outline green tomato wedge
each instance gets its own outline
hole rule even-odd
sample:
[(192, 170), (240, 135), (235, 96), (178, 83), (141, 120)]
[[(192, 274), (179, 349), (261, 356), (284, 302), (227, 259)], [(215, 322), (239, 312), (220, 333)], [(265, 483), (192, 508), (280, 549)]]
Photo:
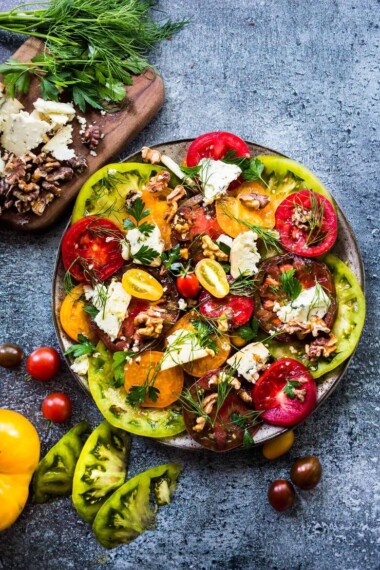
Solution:
[(129, 543), (145, 531), (155, 527), (157, 506), (152, 504), (154, 499), (158, 506), (169, 504), (176, 487), (176, 483), (182, 468), (179, 464), (166, 464), (148, 470), (132, 478), (112, 494), (100, 509), (93, 523), (93, 530), (96, 538), (104, 547), (111, 549), (123, 543)]
[(180, 406), (174, 404), (163, 409), (153, 408), (144, 408), (129, 405), (126, 400), (127, 394), (123, 386), (117, 386), (114, 378), (112, 354), (106, 348), (101, 341), (97, 346), (96, 356), (91, 356), (88, 375), (89, 387), (94, 400), (105, 419), (112, 425), (137, 435), (155, 438), (171, 437), (184, 431), (185, 427)]
[(345, 361), (354, 351), (359, 341), (364, 324), (366, 309), (364, 294), (355, 276), (345, 263), (332, 254), (328, 254), (323, 258), (333, 275), (336, 291), (338, 306), (336, 319), (332, 331), (337, 339), (337, 350), (328, 358), (321, 358), (316, 362), (309, 362), (305, 354), (305, 342), (297, 341), (287, 344), (277, 342), (273, 339), (266, 343), (271, 354), (275, 358), (295, 358), (308, 367), (313, 377), (317, 379), (333, 370)]
[(51, 448), (40, 462), (34, 475), (32, 483), (33, 495), (33, 501), (39, 503), (43, 503), (56, 496), (66, 496), (71, 495), (74, 470), (83, 446), (82, 436), (90, 431), (90, 427), (84, 420), (70, 430)]
[(156, 165), (128, 162), (111, 164), (105, 166), (93, 174), (85, 183), (79, 193), (75, 203), (72, 215), (72, 224), (85, 216), (92, 215), (97, 215), (111, 220), (121, 228), (123, 221), (127, 216), (125, 206), (126, 197), (131, 190), (137, 190), (142, 191), (143, 187), (149, 182), (150, 178), (160, 172), (163, 168)]
[(124, 483), (126, 478), (131, 440), (128, 433), (110, 425), (107, 421), (103, 421), (92, 433), (87, 440), (80, 455), (74, 472), (72, 496), (73, 504), (81, 518), (87, 522), (92, 523), (99, 509), (112, 493)]
[(275, 156), (263, 155), (256, 157), (265, 165), (264, 176), (268, 180), (269, 190), (275, 192), (283, 192), (287, 194), (303, 189), (307, 189), (312, 190), (323, 195), (333, 204), (333, 200), (329, 191), (315, 175), (310, 170), (300, 163), (288, 158)]

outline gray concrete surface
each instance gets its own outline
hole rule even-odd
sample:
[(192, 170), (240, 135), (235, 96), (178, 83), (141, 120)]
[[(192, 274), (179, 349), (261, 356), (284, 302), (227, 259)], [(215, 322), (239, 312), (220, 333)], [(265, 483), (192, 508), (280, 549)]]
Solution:
[[(128, 154), (143, 145), (176, 138), (192, 137), (206, 131), (225, 129), (285, 153), (310, 166), (333, 191), (357, 233), (367, 272), (368, 315), (364, 335), (346, 378), (326, 404), (296, 431), (296, 444), (288, 455), (272, 464), (264, 461), (259, 451), (220, 456), (203, 453), (184, 453), (135, 437), (130, 468), (131, 475), (164, 461), (180, 461), (185, 467), (174, 502), (160, 511), (156, 530), (148, 532), (131, 544), (109, 552), (96, 543), (89, 527), (78, 518), (68, 498), (37, 506), (29, 504), (16, 524), (0, 536), (0, 570), (44, 569), (165, 570), (183, 569), (251, 570), (372, 570), (380, 568), (378, 552), (379, 364), (378, 322), (379, 268), (378, 106), (379, 100), (379, 4), (374, 0), (323, 0), (314, 3), (289, 0), (191, 1), (163, 0), (159, 6), (174, 17), (191, 17), (192, 23), (182, 34), (161, 46), (154, 58), (166, 81), (167, 101), (161, 113), (127, 150)], [(30, 236), (0, 230), (0, 340), (19, 342), (27, 352), (42, 344), (57, 346), (50, 308), (50, 291), (55, 252), (66, 220), (44, 235)], [(40, 403), (47, 393), (61, 388), (71, 394), (75, 407), (70, 425), (85, 417), (94, 425), (101, 419), (94, 405), (75, 384), (68, 371), (63, 369), (59, 377), (48, 385), (24, 381), (22, 372), (0, 372), (0, 405), (23, 412), (38, 428), (44, 452), (66, 431), (66, 427), (48, 427), (40, 415)], [(288, 476), (293, 457), (312, 453), (319, 455), (324, 469), (323, 481), (314, 491), (299, 493), (295, 507), (289, 514), (276, 514), (265, 499), (269, 481)], [(0, 57), (4, 58), (19, 44), (2, 33)], [(0, 8), (16, 5), (16, 1), (4, 0)]]

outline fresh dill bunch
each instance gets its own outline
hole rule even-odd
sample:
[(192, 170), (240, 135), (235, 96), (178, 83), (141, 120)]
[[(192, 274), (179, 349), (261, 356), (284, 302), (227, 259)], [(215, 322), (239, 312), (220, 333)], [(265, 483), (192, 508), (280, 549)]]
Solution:
[(0, 28), (8, 31), (35, 37), (45, 42), (45, 50), (26, 64), (11, 59), (0, 67), (9, 95), (24, 94), (29, 91), (31, 74), (40, 77), (42, 97), (56, 100), (63, 90), (68, 91), (79, 108), (84, 112), (87, 106), (102, 110), (107, 104), (114, 103), (120, 107), (125, 98), (124, 85), (132, 84), (132, 74), (141, 74), (149, 65), (146, 55), (156, 44), (182, 29), (186, 21), (173, 22), (169, 20), (160, 23), (152, 17), (151, 9), (155, 3), (151, 0), (52, 0), (43, 3), (45, 9), (26, 10), (26, 5), (22, 4), (8, 12), (0, 13)]

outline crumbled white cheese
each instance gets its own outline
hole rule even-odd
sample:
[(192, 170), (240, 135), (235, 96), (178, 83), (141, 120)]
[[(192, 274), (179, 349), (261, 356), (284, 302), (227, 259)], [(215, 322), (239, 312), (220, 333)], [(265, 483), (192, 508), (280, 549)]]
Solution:
[[(160, 228), (155, 224), (153, 229), (148, 235), (144, 235), (137, 227), (127, 231), (126, 237), (129, 242), (130, 246), (131, 256), (134, 257), (139, 250), (140, 250), (142, 246), (147, 246), (155, 251), (160, 255), (155, 257), (149, 265), (152, 266), (161, 266), (161, 261), (160, 254), (164, 251), (164, 241), (161, 236)], [(141, 263), (137, 258), (133, 261), (136, 263)]]
[(229, 248), (233, 247), (232, 246), (233, 240), (234, 239), (229, 236), (225, 234), (221, 234), (216, 240), (216, 243), (221, 243), (225, 245)]
[(201, 168), (198, 175), (202, 184), (204, 197), (203, 203), (206, 205), (210, 204), (227, 192), (229, 185), (240, 176), (242, 172), (241, 168), (235, 165), (225, 163), (219, 160), (215, 160), (208, 158), (203, 158), (200, 162)]
[(179, 311), (180, 310), (185, 311), (187, 309), (187, 305), (186, 301), (182, 298), (180, 298), (178, 302)]
[(270, 354), (267, 348), (260, 342), (256, 342), (247, 345), (227, 360), (227, 363), (231, 366), (237, 369), (237, 373), (253, 384), (258, 379), (260, 371), (264, 369)]
[(52, 114), (55, 115), (66, 115), (71, 121), (75, 115), (75, 109), (72, 104), (53, 101), (49, 100), (45, 100), (39, 97), (33, 104), (36, 111), (48, 117)]
[(250, 230), (238, 235), (233, 241), (230, 254), (231, 272), (232, 277), (236, 279), (238, 277), (243, 274), (246, 275), (252, 275), (258, 272), (257, 264), (260, 260), (260, 255), (257, 249), (257, 241), (258, 237), (256, 233)]
[(108, 288), (105, 301), (100, 305), (99, 289), (96, 293), (97, 287), (106, 287), (103, 285), (96, 285), (93, 300), (93, 304), (99, 311), (94, 320), (98, 327), (108, 334), (108, 335), (113, 342), (119, 333), (120, 327), (125, 317), (131, 298), (131, 297), (123, 288), (122, 283), (116, 281), (112, 281)]
[(273, 309), (277, 314), (278, 318), (284, 323), (291, 322), (306, 324), (310, 324), (310, 320), (312, 316), (323, 318), (326, 314), (330, 306), (331, 302), (328, 296), (321, 286), (318, 284), (310, 288), (303, 290), (296, 299), (283, 306), (276, 304)]
[(62, 161), (72, 159), (75, 155), (75, 151), (67, 146), (72, 142), (72, 133), (73, 129), (72, 125), (64, 126), (50, 139), (48, 143), (44, 145), (43, 150), (50, 153), (58, 160)]
[(94, 150), (90, 150), (90, 153), (89, 154), (94, 157), (98, 156), (97, 155), (96, 151)]
[(76, 358), (72, 364), (71, 365), (71, 369), (76, 373), (79, 375), (84, 376), (88, 373), (89, 366), (89, 362), (88, 355), (83, 355), (81, 356)]
[(20, 111), (19, 113), (11, 114), (6, 121), (1, 139), (2, 146), (7, 150), (19, 156), (21, 156), (34, 149), (46, 140), (45, 135), (50, 129), (50, 125), (46, 122), (32, 117), (28, 112)]
[(206, 349), (201, 346), (195, 333), (184, 329), (178, 329), (167, 337), (167, 348), (162, 358), (161, 365), (161, 370), (164, 370), (205, 357), (211, 353), (210, 349)]
[(130, 244), (125, 240), (127, 239), (123, 239), (120, 243), (121, 243), (121, 255), (123, 259), (127, 261), (130, 259), (131, 255), (131, 251)]
[(11, 115), (16, 114), (24, 108), (21, 102), (16, 99), (4, 98), (6, 99), (1, 99), (0, 104), (0, 131), (2, 132), (7, 121)]
[(84, 284), (83, 287), (85, 298), (87, 300), (91, 300), (94, 296), (94, 290), (90, 285)]
[(111, 176), (116, 174), (117, 172), (118, 171), (114, 168), (110, 168), (109, 170), (108, 168), (108, 175), (110, 175)]

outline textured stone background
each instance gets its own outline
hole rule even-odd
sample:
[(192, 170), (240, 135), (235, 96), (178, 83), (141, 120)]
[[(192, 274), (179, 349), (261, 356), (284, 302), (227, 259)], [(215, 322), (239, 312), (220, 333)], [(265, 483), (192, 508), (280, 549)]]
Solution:
[[(166, 461), (181, 461), (185, 467), (174, 502), (159, 512), (157, 530), (145, 534), (132, 544), (109, 552), (96, 543), (88, 526), (77, 518), (69, 498), (36, 507), (29, 504), (16, 524), (0, 536), (0, 569), (135, 569), (302, 570), (323, 569), (366, 570), (379, 568), (378, 545), (378, 422), (380, 405), (378, 395), (379, 344), (376, 335), (379, 313), (375, 313), (379, 290), (379, 227), (378, 170), (379, 36), (378, 3), (374, 0), (323, 0), (316, 2), (277, 0), (203, 1), (163, 0), (159, 6), (173, 17), (192, 18), (192, 25), (155, 53), (155, 60), (166, 81), (167, 101), (161, 113), (127, 150), (128, 154), (145, 144), (198, 135), (205, 131), (225, 129), (288, 154), (311, 167), (331, 189), (343, 207), (359, 239), (367, 271), (368, 316), (365, 333), (346, 377), (329, 401), (296, 432), (296, 444), (288, 455), (272, 464), (264, 461), (259, 450), (221, 456), (204, 453), (182, 453), (142, 439), (134, 439), (130, 474)], [(57, 346), (50, 308), (51, 278), (56, 250), (66, 219), (41, 236), (20, 235), (0, 229), (0, 340), (17, 341), (28, 351), (43, 344)], [(45, 452), (65, 431), (66, 427), (48, 427), (41, 417), (40, 404), (46, 393), (61, 388), (69, 393), (75, 405), (70, 425), (85, 417), (94, 425), (102, 419), (90, 399), (85, 397), (65, 369), (49, 386), (23, 380), (23, 370), (0, 374), (0, 406), (23, 412), (37, 426)], [(275, 514), (266, 501), (267, 484), (275, 478), (288, 476), (293, 457), (312, 453), (319, 455), (324, 469), (323, 481), (316, 490), (299, 494), (295, 508), (288, 514)], [(18, 46), (15, 39), (1, 33), (0, 56), (4, 58)], [(16, 5), (16, 1), (4, 0), (0, 7)]]

